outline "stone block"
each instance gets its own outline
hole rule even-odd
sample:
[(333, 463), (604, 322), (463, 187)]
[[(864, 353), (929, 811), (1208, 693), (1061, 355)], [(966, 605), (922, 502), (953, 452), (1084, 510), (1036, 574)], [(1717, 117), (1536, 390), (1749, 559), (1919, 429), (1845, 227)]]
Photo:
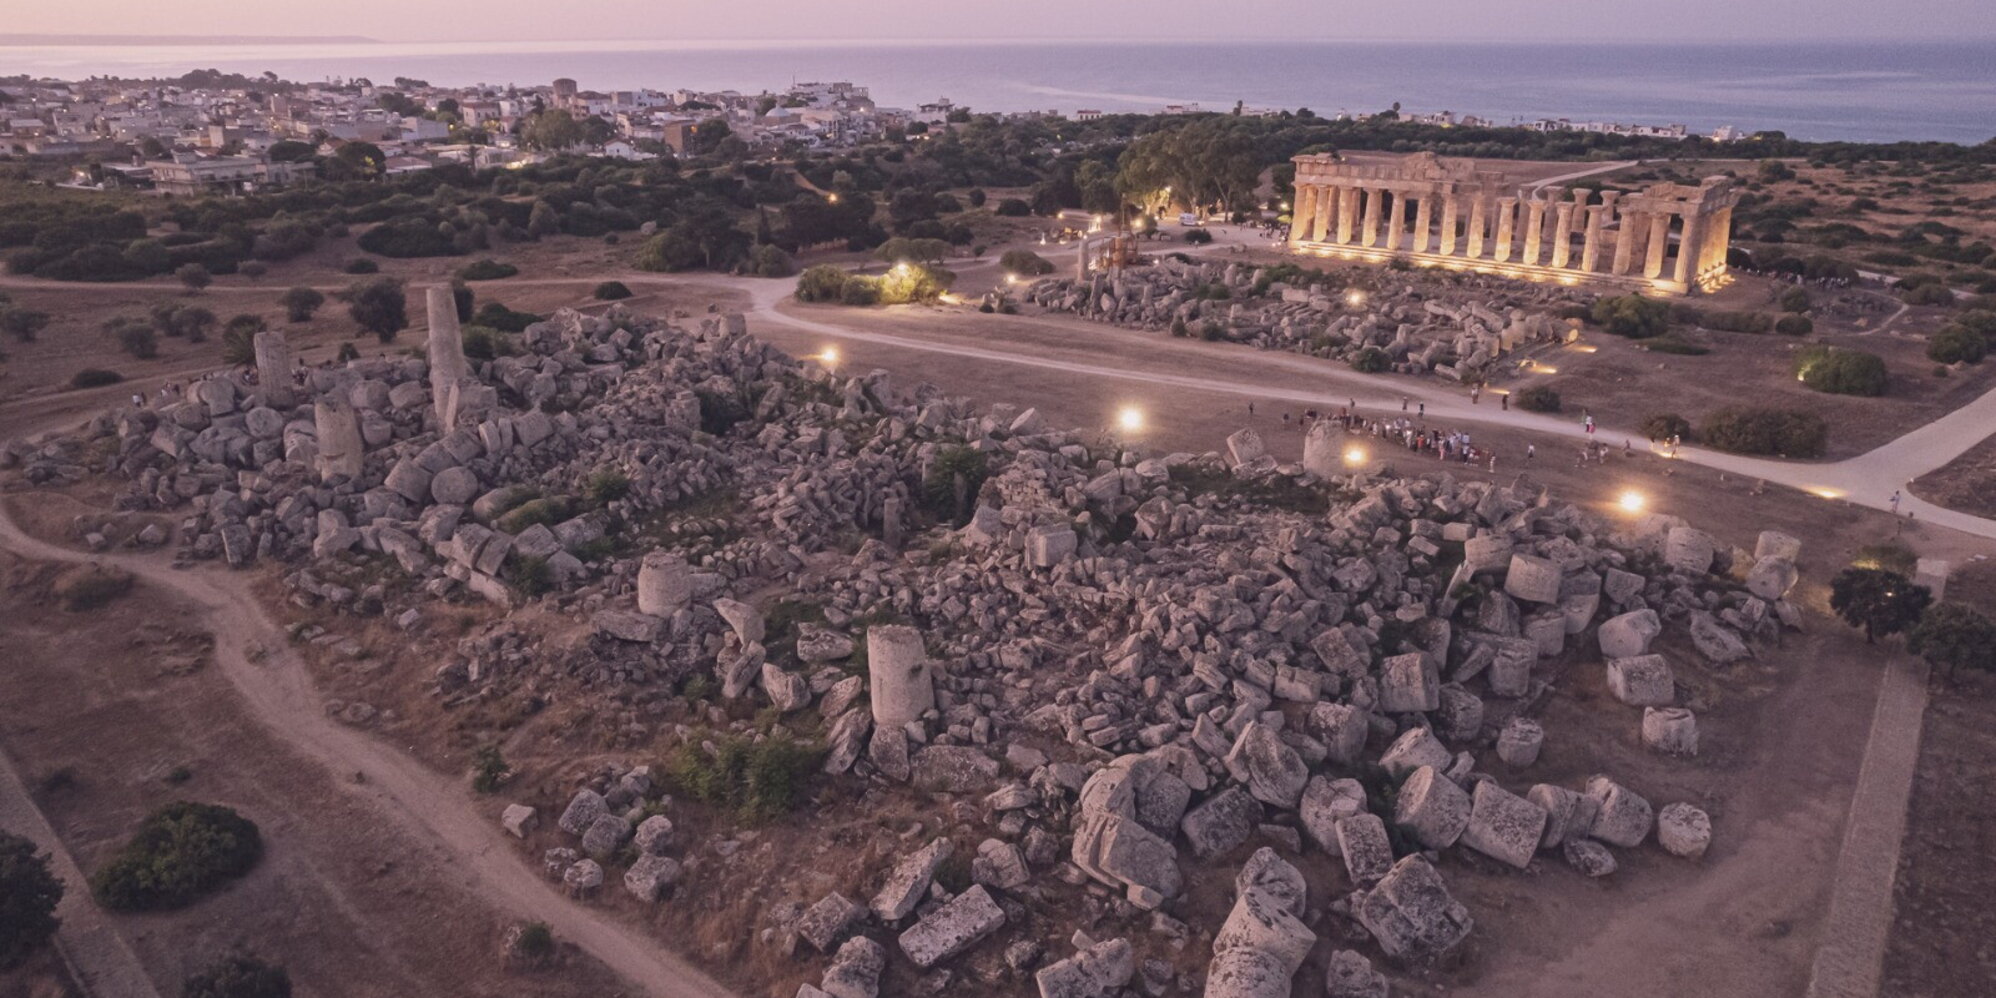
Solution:
[(1054, 525), (1035, 528), (1026, 535), (1026, 553), (1029, 567), (1041, 569), (1052, 568), (1072, 557), (1078, 548), (1078, 534), (1070, 527)]
[(1425, 766), (1413, 772), (1402, 784), (1395, 803), (1394, 822), (1428, 848), (1439, 850), (1453, 845), (1462, 834), (1470, 818), (1472, 803), (1469, 795), (1435, 768)]
[(1626, 658), (1609, 659), (1606, 668), (1608, 689), (1616, 699), (1628, 705), (1642, 707), (1671, 705), (1675, 700), (1674, 676), (1663, 655), (1649, 654)]
[(903, 857), (889, 873), (883, 885), (872, 900), (871, 911), (884, 923), (894, 923), (907, 916), (928, 891), (936, 871), (952, 852), (952, 842), (947, 838), (936, 838), (920, 849)]
[(1411, 713), (1437, 710), (1440, 702), (1440, 684), (1439, 671), (1433, 659), (1424, 652), (1413, 652), (1388, 658), (1381, 664), (1379, 709), (1386, 713)]
[(1380, 764), (1390, 777), (1399, 780), (1423, 766), (1446, 770), (1452, 758), (1451, 754), (1429, 728), (1417, 726), (1406, 730), (1392, 742), (1380, 758)]
[(1673, 569), (1693, 575), (1703, 575), (1710, 571), (1717, 549), (1717, 543), (1709, 533), (1686, 526), (1674, 526), (1666, 533), (1663, 560)]
[(1536, 721), (1519, 716), (1508, 721), (1498, 735), (1495, 746), (1498, 757), (1507, 765), (1518, 768), (1529, 767), (1535, 763), (1541, 751), (1544, 739), (1544, 727)]
[(902, 952), (918, 967), (927, 969), (966, 950), (1005, 924), (1005, 913), (982, 885), (975, 885), (929, 914), (901, 934), (898, 941)]
[(1365, 789), (1354, 778), (1334, 779), (1320, 774), (1311, 777), (1298, 804), (1298, 818), (1304, 832), (1317, 847), (1334, 856), (1340, 855), (1340, 846), (1337, 837), (1337, 825), (1344, 819), (1366, 811)]
[(1422, 857), (1413, 855), (1400, 859), (1387, 875), (1354, 904), (1354, 916), (1372, 935), (1389, 957), (1415, 963), (1441, 958), (1455, 949), (1472, 931), (1474, 923), (1467, 909), (1453, 899), (1439, 873)]
[(1698, 735), (1696, 717), (1690, 709), (1678, 707), (1647, 707), (1644, 711), (1641, 730), (1644, 743), (1653, 750), (1671, 755), (1696, 756), (1698, 749)]
[(1228, 852), (1246, 841), (1261, 818), (1261, 805), (1244, 790), (1238, 787), (1229, 787), (1189, 810), (1179, 825), (1196, 857), (1203, 860)]
[(1687, 803), (1678, 802), (1664, 806), (1657, 815), (1657, 837), (1660, 845), (1673, 855), (1689, 859), (1700, 859), (1710, 845), (1711, 825), (1709, 817), (1705, 812)]
[(1516, 599), (1541, 604), (1554, 604), (1559, 601), (1562, 575), (1559, 565), (1551, 559), (1518, 553), (1511, 556), (1505, 579), (1505, 592)]
[(1250, 793), (1260, 802), (1286, 810), (1294, 808), (1309, 778), (1309, 769), (1298, 753), (1283, 742), (1271, 727), (1252, 720), (1243, 729), (1226, 759), (1226, 764), (1247, 787)]
[(1650, 804), (1639, 795), (1605, 776), (1595, 776), (1588, 780), (1586, 794), (1599, 805), (1599, 812), (1589, 833), (1592, 837), (1613, 845), (1630, 848), (1640, 845), (1649, 834), (1654, 818)]
[(1394, 858), (1390, 839), (1383, 821), (1378, 816), (1368, 813), (1359, 813), (1338, 821), (1336, 832), (1340, 853), (1351, 882), (1361, 887), (1369, 886), (1385, 876), (1392, 866)]
[(1540, 845), (1547, 819), (1545, 810), (1523, 798), (1504, 790), (1492, 781), (1485, 780), (1476, 784), (1469, 819), (1460, 839), (1462, 845), (1520, 869), (1527, 867)]
[(1653, 609), (1643, 609), (1621, 614), (1604, 621), (1598, 629), (1597, 634), (1602, 654), (1609, 659), (1626, 658), (1647, 654), (1651, 642), (1662, 632), (1662, 623)]

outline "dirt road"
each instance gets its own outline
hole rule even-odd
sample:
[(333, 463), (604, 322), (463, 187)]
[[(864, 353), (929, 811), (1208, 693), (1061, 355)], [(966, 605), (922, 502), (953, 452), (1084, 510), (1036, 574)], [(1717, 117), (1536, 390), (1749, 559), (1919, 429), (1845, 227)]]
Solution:
[(501, 912), (547, 922), (557, 936), (577, 945), (644, 992), (662, 998), (732, 998), (732, 993), (638, 930), (567, 899), (519, 859), (512, 844), (460, 781), (435, 773), (397, 749), (327, 718), (304, 664), (290, 648), (286, 636), (257, 605), (240, 577), (205, 570), (177, 571), (157, 556), (82, 554), (27, 536), (10, 518), (0, 514), (0, 546), (23, 557), (56, 562), (91, 561), (114, 564), (201, 607), (216, 641), (215, 661), (241, 695), (251, 715), (305, 757), (340, 777), (362, 776), (361, 789), (383, 819), (394, 822), (415, 839), (437, 843), (460, 861), (455, 873), (466, 888)]

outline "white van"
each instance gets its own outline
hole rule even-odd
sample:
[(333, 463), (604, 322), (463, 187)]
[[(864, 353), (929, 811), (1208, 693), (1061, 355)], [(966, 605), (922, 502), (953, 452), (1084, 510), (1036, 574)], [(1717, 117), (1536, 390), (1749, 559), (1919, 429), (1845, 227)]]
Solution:
[(1184, 212), (1179, 215), (1178, 224), (1182, 227), (1199, 227), (1203, 224), (1196, 213), (1190, 212)]

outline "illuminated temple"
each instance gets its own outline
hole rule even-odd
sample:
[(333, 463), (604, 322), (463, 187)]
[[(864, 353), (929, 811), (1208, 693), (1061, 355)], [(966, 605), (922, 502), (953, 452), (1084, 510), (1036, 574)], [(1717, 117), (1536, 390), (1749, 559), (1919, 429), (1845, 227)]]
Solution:
[(1478, 170), (1474, 160), (1438, 157), (1424, 151), (1387, 166), (1344, 163), (1334, 154), (1297, 156), (1290, 245), (1298, 253), (1376, 262), (1403, 259), (1413, 264), (1670, 295), (1713, 290), (1726, 282), (1731, 215), (1740, 195), (1728, 178), (1711, 176), (1696, 186), (1658, 182), (1635, 192), (1603, 191), (1522, 185), (1498, 172)]

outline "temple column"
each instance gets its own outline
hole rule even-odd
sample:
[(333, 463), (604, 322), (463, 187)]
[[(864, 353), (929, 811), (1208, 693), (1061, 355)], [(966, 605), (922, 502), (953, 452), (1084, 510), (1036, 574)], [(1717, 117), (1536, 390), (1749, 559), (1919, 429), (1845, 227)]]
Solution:
[(1385, 191), (1378, 188), (1367, 188), (1365, 192), (1365, 207), (1361, 232), (1360, 245), (1369, 248), (1377, 243), (1380, 235)]
[(1406, 196), (1395, 190), (1389, 208), (1385, 247), (1390, 252), (1399, 252), (1403, 247), (1403, 237), (1406, 224), (1405, 220)]
[(1626, 275), (1631, 272), (1634, 250), (1639, 228), (1646, 230), (1647, 222), (1640, 212), (1623, 209), (1620, 213), (1616, 235), (1616, 244), (1610, 273), (1616, 275)]
[(1359, 214), (1359, 189), (1355, 187), (1341, 187), (1339, 191), (1339, 206), (1337, 222), (1336, 243), (1346, 246), (1352, 242), (1354, 226)]
[(1657, 212), (1652, 217), (1646, 246), (1647, 252), (1644, 270), (1644, 277), (1654, 280), (1662, 274), (1665, 258), (1669, 246), (1668, 233), (1672, 215), (1665, 212)]
[(1584, 231), (1580, 269), (1588, 273), (1596, 272), (1599, 259), (1599, 252), (1604, 220), (1610, 208), (1606, 205), (1594, 205), (1586, 207), (1587, 217)]
[(1496, 204), (1498, 213), (1493, 257), (1496, 262), (1508, 262), (1512, 256), (1514, 237), (1514, 222), (1519, 200), (1515, 197), (1497, 198)]
[(1337, 204), (1339, 192), (1337, 188), (1330, 186), (1323, 186), (1319, 188), (1313, 224), (1314, 238), (1319, 241), (1327, 241), (1331, 238), (1332, 222)]
[(1521, 261), (1527, 264), (1536, 265), (1542, 263), (1544, 217), (1547, 203), (1535, 199), (1523, 202), (1521, 209), (1526, 212), (1525, 248)]
[(1416, 219), (1411, 249), (1415, 253), (1427, 253), (1431, 245), (1432, 205), (1435, 196), (1431, 193), (1418, 198), (1417, 205)]
[(1450, 192), (1443, 195), (1442, 205), (1439, 253), (1445, 256), (1454, 256), (1458, 243), (1457, 227), (1459, 210), (1457, 194)]
[(1295, 190), (1295, 197), (1292, 205), (1290, 242), (1293, 244), (1311, 241), (1318, 191), (1314, 185), (1298, 185)]
[(1573, 202), (1561, 202), (1556, 207), (1555, 233), (1550, 265), (1555, 268), (1566, 268), (1569, 263), (1573, 225), (1573, 217), (1576, 206)]
[(1487, 199), (1481, 190), (1472, 195), (1470, 214), (1466, 235), (1466, 256), (1477, 260), (1483, 256), (1488, 228), (1487, 211)]
[(1684, 212), (1674, 279), (1688, 288), (1698, 275), (1702, 233), (1701, 228), (1702, 216), (1696, 209)]

